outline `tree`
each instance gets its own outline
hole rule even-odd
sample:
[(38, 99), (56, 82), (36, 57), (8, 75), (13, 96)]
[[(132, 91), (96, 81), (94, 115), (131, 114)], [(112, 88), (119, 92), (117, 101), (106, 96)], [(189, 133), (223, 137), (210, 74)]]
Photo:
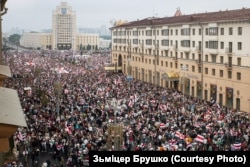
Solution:
[(18, 34), (12, 34), (14, 35), (10, 35), (8, 38), (9, 41), (14, 44), (19, 45), (20, 45), (20, 40), (21, 36)]
[(91, 50), (91, 44), (90, 46), (88, 43), (87, 48), (88, 51)]
[(107, 35), (104, 35), (99, 37), (102, 38), (106, 40), (111, 40), (111, 36)]

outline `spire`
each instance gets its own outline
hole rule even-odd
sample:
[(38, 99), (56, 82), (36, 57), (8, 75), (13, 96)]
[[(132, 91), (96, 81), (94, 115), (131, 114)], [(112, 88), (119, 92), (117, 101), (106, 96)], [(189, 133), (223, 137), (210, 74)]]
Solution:
[(180, 10), (180, 7), (178, 7), (176, 12), (174, 16), (182, 16), (182, 14)]

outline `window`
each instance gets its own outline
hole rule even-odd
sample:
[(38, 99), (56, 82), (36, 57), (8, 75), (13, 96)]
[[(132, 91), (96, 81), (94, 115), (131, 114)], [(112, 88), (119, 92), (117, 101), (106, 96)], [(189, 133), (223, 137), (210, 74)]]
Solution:
[(205, 30), (205, 34), (208, 35), (208, 31), (209, 32), (207, 27)]
[(192, 29), (192, 35), (195, 35), (195, 29)]
[(170, 34), (173, 35), (173, 30), (170, 30)]
[(229, 29), (229, 35), (233, 35), (233, 28), (231, 26)]
[(181, 59), (183, 59), (183, 52), (181, 52)]
[(208, 55), (205, 55), (205, 61), (208, 62)]
[(146, 30), (146, 36), (152, 36), (152, 30)]
[(185, 36), (189, 36), (190, 34), (190, 28), (184, 28), (182, 29), (181, 30), (181, 35)]
[(133, 39), (133, 44), (138, 44), (138, 39)]
[(133, 36), (138, 36), (138, 31), (133, 31)]
[(213, 27), (209, 28), (209, 35), (218, 35), (218, 28), (216, 27)]
[(175, 32), (176, 35), (178, 35), (178, 29), (176, 29)]
[(212, 69), (212, 75), (215, 76), (215, 69)]
[(218, 49), (218, 41), (209, 41), (209, 48), (212, 49)]
[(147, 39), (146, 41), (146, 45), (152, 45), (152, 40), (151, 39)]
[(192, 47), (195, 47), (195, 41), (192, 41)]
[(202, 29), (200, 27), (199, 31), (199, 35), (202, 35)]
[(169, 30), (168, 29), (165, 29), (161, 30), (162, 37), (163, 36), (168, 36), (169, 34)]
[(208, 41), (205, 42), (205, 47), (208, 48)]
[(237, 80), (241, 80), (241, 73), (239, 72), (237, 72)]
[(162, 40), (161, 43), (162, 46), (169, 46), (169, 40)]
[(168, 62), (166, 61), (165, 63), (165, 67), (168, 67)]
[(198, 68), (198, 72), (201, 73), (201, 69), (203, 68), (199, 67)]
[(171, 62), (170, 64), (170, 68), (172, 68), (173, 67), (173, 63)]
[(182, 40), (181, 42), (181, 46), (184, 47), (190, 47), (190, 40)]
[(242, 50), (242, 43), (240, 42), (238, 42), (238, 50)]
[(195, 72), (195, 66), (192, 66), (192, 72)]
[(220, 77), (223, 77), (223, 70), (220, 70)]
[(224, 28), (221, 28), (220, 30), (220, 34), (223, 35), (224, 35)]
[(231, 79), (232, 77), (232, 71), (228, 71), (228, 79)]
[(238, 35), (242, 35), (242, 27), (238, 27)]
[(240, 66), (241, 66), (241, 58), (237, 58), (237, 65)]
[(208, 74), (208, 68), (205, 68), (205, 74)]
[(185, 52), (185, 56), (188, 61), (189, 58), (189, 52)]
[(224, 57), (222, 56), (220, 56), (220, 63), (223, 64), (224, 62)]
[(192, 57), (192, 59), (195, 60), (195, 54), (193, 52)]
[(212, 63), (216, 63), (216, 56), (218, 55), (211, 55), (211, 57)]
[(224, 49), (224, 42), (220, 42), (220, 48), (223, 49)]

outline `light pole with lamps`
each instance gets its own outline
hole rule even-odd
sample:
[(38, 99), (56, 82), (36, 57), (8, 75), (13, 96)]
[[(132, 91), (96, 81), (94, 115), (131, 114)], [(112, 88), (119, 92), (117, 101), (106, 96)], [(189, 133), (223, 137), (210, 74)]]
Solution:
[[(185, 79), (184, 81), (185, 77), (184, 79), (185, 75), (185, 72), (184, 73), (184, 74), (182, 78), (182, 85), (183, 99), (183, 103), (185, 100), (185, 89), (184, 91)], [(182, 66), (181, 69), (183, 71), (187, 71), (188, 71), (188, 67), (186, 66)]]
[(199, 23), (199, 25), (201, 28), (201, 36), (202, 34), (201, 39), (202, 37), (201, 41), (202, 39), (201, 44), (200, 48), (201, 46), (201, 60), (199, 60), (201, 64), (201, 99), (203, 99), (203, 62), (204, 48), (203, 50), (204, 42), (204, 27), (202, 23)]

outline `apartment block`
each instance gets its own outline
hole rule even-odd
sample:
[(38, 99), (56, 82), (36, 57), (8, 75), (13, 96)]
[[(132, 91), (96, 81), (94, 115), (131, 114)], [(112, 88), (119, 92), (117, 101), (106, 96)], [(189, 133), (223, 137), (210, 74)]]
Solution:
[(202, 13), (186, 15), (182, 15), (178, 8), (174, 16), (161, 18), (151, 17), (150, 18), (117, 24), (110, 28), (112, 35), (112, 62), (118, 67), (122, 69), (122, 72), (131, 77), (160, 86), (171, 88), (181, 91), (185, 94), (208, 101), (212, 98), (216, 99), (217, 103), (234, 109), (250, 112), (250, 80), (249, 76), (250, 70), (250, 9), (244, 8), (241, 9)]

